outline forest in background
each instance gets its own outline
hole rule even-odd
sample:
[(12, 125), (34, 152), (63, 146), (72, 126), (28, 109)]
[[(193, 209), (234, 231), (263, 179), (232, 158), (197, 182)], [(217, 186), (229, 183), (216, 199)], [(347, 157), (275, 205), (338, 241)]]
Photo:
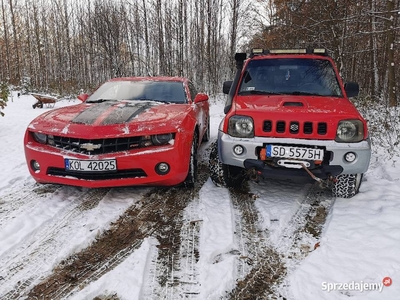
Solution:
[(234, 70), (234, 52), (249, 52), (251, 48), (323, 47), (327, 49), (336, 62), (345, 81), (357, 81), (360, 85), (362, 95), (367, 95), (373, 101), (386, 101), (391, 106), (397, 105), (400, 73), (399, 68), (400, 0), (252, 0), (33, 0), (1, 0), (0, 47), (0, 82), (18, 86), (28, 86), (32, 90), (62, 94), (77, 94), (82, 88), (88, 92), (110, 77), (160, 75), (189, 77), (200, 90), (213, 94), (220, 93), (223, 81), (232, 78)]

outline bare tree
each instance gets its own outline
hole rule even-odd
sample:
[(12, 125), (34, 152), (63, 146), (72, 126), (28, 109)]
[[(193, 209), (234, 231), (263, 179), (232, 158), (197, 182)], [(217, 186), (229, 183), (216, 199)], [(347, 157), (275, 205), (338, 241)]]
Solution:
[(9, 78), (11, 74), (10, 73), (10, 48), (9, 43), (8, 26), (6, 16), (6, 11), (4, 3), (4, 0), (1, 1), (2, 9), (3, 27), (4, 37), (3, 37), (5, 49), (2, 49), (3, 54), (3, 58), (5, 66), (5, 71), (2, 71), (2, 77), (5, 78)]
[(388, 13), (387, 22), (387, 28), (388, 32), (387, 37), (388, 64), (388, 88), (389, 106), (397, 106), (397, 99), (395, 79), (395, 71), (394, 50), (395, 52), (394, 45), (395, 35), (394, 30), (395, 26), (395, 15), (394, 4), (394, 0), (387, 0), (387, 9)]
[[(342, 77), (348, 80), (355, 80), (360, 83), (362, 94), (372, 94), (377, 99), (384, 94), (388, 95), (387, 90), (393, 98), (400, 84), (395, 80), (399, 74), (399, 68), (395, 68), (400, 59), (397, 49), (399, 45), (398, 37), (399, 27), (399, 1), (369, 0), (367, 6), (364, 1), (334, 0), (321, 1), (289, 0), (272, 0), (274, 14), (271, 22), (262, 26), (260, 31), (256, 33), (248, 46), (269, 47), (273, 48), (280, 47), (323, 47), (327, 49), (336, 61), (339, 67)], [(267, 6), (267, 11), (271, 11), (271, 7)], [(396, 105), (393, 101), (392, 105)]]
[(141, 0), (116, 1), (108, 0), (83, 0), (78, 2), (71, 0), (19, 0), (2, 0), (2, 30), (0, 34), (0, 58), (3, 63), (0, 73), (0, 79), (10, 78), (11, 83), (19, 84), (21, 77), (31, 80), (32, 88), (62, 93), (77, 91), (82, 88), (90, 90), (109, 77), (128, 75), (160, 75), (183, 76), (191, 78), (200, 89), (213, 93), (219, 92), (221, 80), (231, 77), (232, 54), (238, 49), (244, 26), (240, 26), (240, 19), (249, 19), (246, 14), (248, 0), (232, 0), (228, 3), (223, 0)]

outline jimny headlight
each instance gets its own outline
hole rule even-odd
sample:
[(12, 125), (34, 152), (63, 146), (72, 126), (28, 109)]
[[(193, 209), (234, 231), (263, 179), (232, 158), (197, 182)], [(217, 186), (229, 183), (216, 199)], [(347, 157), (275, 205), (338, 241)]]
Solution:
[(364, 128), (363, 123), (359, 120), (344, 120), (339, 122), (337, 130), (336, 141), (339, 142), (359, 142), (363, 140), (364, 132)]
[(32, 132), (34, 139), (38, 142), (42, 144), (46, 144), (47, 142), (47, 135), (42, 133), (34, 132)]
[(228, 130), (228, 134), (234, 137), (245, 138), (250, 138), (254, 137), (254, 123), (252, 118), (247, 116), (233, 116), (229, 119)]

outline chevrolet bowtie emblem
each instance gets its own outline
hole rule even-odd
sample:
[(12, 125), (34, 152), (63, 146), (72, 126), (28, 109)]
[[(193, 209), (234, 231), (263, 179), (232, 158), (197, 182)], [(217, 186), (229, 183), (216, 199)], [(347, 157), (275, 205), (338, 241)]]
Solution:
[(81, 144), (80, 147), (82, 149), (84, 149), (90, 152), (101, 148), (101, 144), (85, 143), (83, 144)]

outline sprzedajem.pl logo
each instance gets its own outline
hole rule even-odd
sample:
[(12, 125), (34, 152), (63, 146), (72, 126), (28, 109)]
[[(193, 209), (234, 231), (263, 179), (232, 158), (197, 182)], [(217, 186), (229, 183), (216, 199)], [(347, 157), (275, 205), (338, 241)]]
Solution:
[(377, 291), (381, 292), (384, 286), (388, 287), (392, 284), (392, 280), (390, 277), (386, 277), (379, 283), (375, 282), (375, 283), (361, 281), (359, 282), (354, 281), (346, 283), (338, 283), (322, 282), (322, 290), (325, 291), (331, 292), (332, 291), (357, 291), (361, 292), (368, 291)]

